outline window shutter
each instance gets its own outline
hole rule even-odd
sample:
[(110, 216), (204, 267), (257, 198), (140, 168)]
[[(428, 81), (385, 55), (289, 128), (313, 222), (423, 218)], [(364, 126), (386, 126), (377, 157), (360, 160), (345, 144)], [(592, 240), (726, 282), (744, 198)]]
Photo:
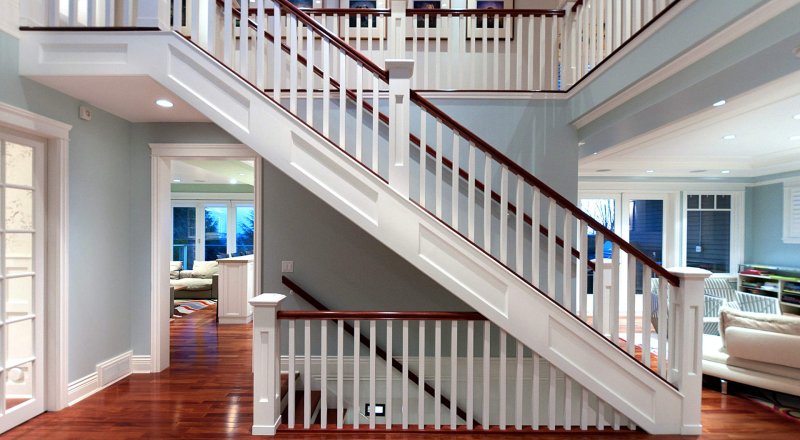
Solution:
[(784, 209), (784, 234), (783, 241), (787, 243), (800, 243), (800, 185), (785, 186)]

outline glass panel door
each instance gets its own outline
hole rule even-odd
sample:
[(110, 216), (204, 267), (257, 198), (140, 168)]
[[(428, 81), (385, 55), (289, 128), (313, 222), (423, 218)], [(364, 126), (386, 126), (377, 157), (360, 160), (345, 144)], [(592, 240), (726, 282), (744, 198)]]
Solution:
[[(617, 198), (612, 198), (599, 197), (595, 198), (582, 198), (580, 201), (580, 206), (582, 210), (611, 231), (615, 231), (617, 224)], [(593, 260), (596, 258), (596, 232), (593, 228), (588, 228), (588, 239), (587, 244), (589, 258)], [(605, 240), (602, 252), (604, 260), (611, 258), (612, 250), (612, 242), (609, 240)], [(592, 293), (594, 286), (594, 271), (589, 268), (587, 289), (588, 293)]]
[(204, 218), (205, 244), (204, 253), (205, 261), (211, 261), (228, 256), (227, 230), (228, 220), (228, 206), (220, 206), (206, 205), (204, 209), (205, 214)]
[(0, 270), (0, 380), (0, 434), (42, 412), (44, 408), (43, 397), (43, 319), (42, 238), (41, 231), (43, 220), (43, 196), (39, 194), (38, 181), (34, 176), (43, 173), (43, 160), (40, 156), (44, 146), (0, 134), (0, 192), (2, 196), (0, 220)]
[[(664, 263), (664, 255), (663, 250), (665, 233), (664, 226), (664, 213), (665, 203), (663, 199), (629, 199), (627, 205), (627, 240), (635, 247), (660, 265)], [(636, 293), (642, 293), (642, 272), (644, 267), (640, 264), (636, 264)]]
[(253, 253), (255, 212), (253, 206), (238, 205), (236, 208), (236, 253), (239, 255), (248, 255)]
[(193, 262), (196, 258), (196, 207), (176, 206), (173, 209), (173, 234), (172, 261), (183, 261), (183, 269), (191, 269)]

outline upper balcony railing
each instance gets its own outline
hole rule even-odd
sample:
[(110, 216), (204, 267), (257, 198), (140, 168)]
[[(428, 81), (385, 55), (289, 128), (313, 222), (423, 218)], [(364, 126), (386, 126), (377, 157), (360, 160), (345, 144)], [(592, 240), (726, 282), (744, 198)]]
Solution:
[[(391, 0), (391, 9), (301, 9), (331, 33), (380, 66), (388, 59), (411, 59), (416, 62), (411, 87), (417, 90), (504, 91), (567, 91), (676, 4), (680, 0), (580, 0), (567, 2), (564, 9), (543, 10), (531, 9), (409, 9), (407, 0)], [(182, 33), (209, 41), (208, 35), (193, 33), (192, 29), (200, 30), (200, 20), (215, 13), (215, 0), (30, 0), (21, 7), (25, 25), (84, 27), (157, 27), (156, 16), (170, 15), (179, 22)], [(322, 59), (322, 43), (317, 37), (311, 44), (303, 43), (307, 36), (307, 24), (295, 20), (296, 33), (289, 30), (289, 19), (284, 16), (281, 20), (283, 40), (294, 35), (299, 39), (298, 55), (307, 59)], [(249, 19), (255, 19), (258, 2), (250, 1), (246, 9)], [(265, 0), (261, 3), (267, 18), (273, 14), (273, 1)], [(273, 20), (266, 20), (267, 33), (276, 34)], [(240, 10), (240, 0), (230, 0), (231, 7)], [(211, 39), (222, 43), (220, 34)], [(333, 59), (335, 69), (339, 60)], [(305, 3), (293, 1), (296, 6)]]

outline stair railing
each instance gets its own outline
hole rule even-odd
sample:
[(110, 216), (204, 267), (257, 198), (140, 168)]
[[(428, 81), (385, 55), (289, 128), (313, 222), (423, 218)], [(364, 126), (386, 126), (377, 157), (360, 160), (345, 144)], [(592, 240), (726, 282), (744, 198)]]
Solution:
[[(671, 292), (680, 285), (678, 278), (598, 222), (417, 93), (409, 90), (410, 103), (406, 118), (406, 135), (391, 135), (396, 117), (387, 118), (389, 135), (381, 130), (380, 112), (364, 110), (367, 97), (371, 97), (371, 109), (389, 105), (391, 114), (397, 93), (389, 93), (389, 74), (286, 0), (274, 1), (272, 38), (267, 39), (265, 11), (234, 31), (234, 18), (238, 13), (230, 0), (223, 2), (220, 58), (234, 60), (232, 68), (262, 91), (269, 75), (275, 84), (287, 84), (286, 93), (282, 87), (272, 88), (272, 97), (297, 118), (302, 120), (393, 187), (518, 276), (583, 321), (646, 367), (651, 367), (651, 356), (636, 355), (636, 322), (647, 324), (654, 311), (661, 322), (667, 322)], [(657, 374), (667, 380), (671, 332), (668, 325), (660, 327), (656, 343), (651, 343), (651, 325), (643, 325), (641, 345), (643, 354), (654, 350), (659, 357)], [(322, 45), (322, 67), (317, 70), (312, 58), (300, 69), (299, 43)], [(343, 90), (334, 90), (333, 79), (344, 85), (348, 77), (356, 77), (354, 105)], [(646, 291), (639, 305), (635, 286), (649, 286), (651, 276), (659, 278), (659, 296)], [(285, 22), (291, 36), (285, 40), (289, 56), (274, 41), (280, 41)], [(419, 144), (435, 150), (434, 159), (420, 152)], [(340, 60), (338, 73), (330, 69), (331, 54)], [(594, 234), (594, 255), (590, 255), (588, 239), (590, 227)], [(559, 252), (558, 238), (577, 252)], [(410, 157), (399, 168), (389, 157)], [(321, 90), (321, 118), (313, 110)], [(540, 241), (540, 235), (531, 232), (545, 227), (550, 233)], [(305, 39), (294, 32), (304, 23)], [(624, 316), (620, 316), (620, 301), (627, 305)], [(607, 241), (612, 245), (608, 256), (603, 253)], [(368, 79), (373, 83), (371, 91), (363, 85)], [(444, 166), (444, 157), (450, 157), (451, 167)], [(237, 53), (234, 49), (235, 34), (239, 36)], [(322, 83), (314, 76), (322, 70)], [(349, 116), (337, 110), (347, 109)]]
[[(284, 295), (264, 294), (251, 301), (255, 308), (254, 332), (265, 337), (256, 339), (255, 358), (260, 360), (271, 347), (288, 354), (281, 359), (282, 369), (292, 373), (299, 370), (303, 389), (303, 420), (295, 420), (295, 401), (288, 402), (287, 420), (278, 419), (274, 429), (303, 429), (334, 430), (367, 428), (371, 430), (462, 430), (475, 431), (563, 429), (636, 430), (636, 425), (603, 401), (478, 313), (468, 312), (286, 311), (277, 310)], [(410, 366), (416, 367), (421, 383), (430, 380), (436, 393), (432, 398), (410, 380)], [(310, 417), (317, 412), (309, 406), (312, 390), (321, 390), (319, 425)], [(403, 369), (395, 373), (391, 363), (377, 357), (378, 345), (385, 345), (387, 358), (400, 363)], [(446, 398), (466, 408), (466, 420), (458, 416), (454, 404), (446, 412), (442, 401)], [(254, 399), (259, 404), (268, 404), (258, 396), (274, 394), (274, 390), (255, 389)], [(256, 362), (255, 377), (270, 375)], [(328, 420), (328, 410), (336, 406), (336, 420)], [(275, 433), (263, 429), (256, 423), (254, 434)], [(377, 416), (378, 403), (385, 405), (382, 420)], [(355, 330), (352, 336), (344, 335), (347, 324)], [(288, 399), (296, 395), (291, 380)], [(363, 339), (369, 340), (367, 347), (360, 346)], [(475, 417), (483, 421), (481, 425), (474, 425)]]

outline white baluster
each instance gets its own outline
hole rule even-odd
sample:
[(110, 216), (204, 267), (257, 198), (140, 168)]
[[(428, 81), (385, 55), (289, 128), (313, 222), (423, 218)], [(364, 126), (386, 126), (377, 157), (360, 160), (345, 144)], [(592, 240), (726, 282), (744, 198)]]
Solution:
[(438, 430), (441, 429), (441, 348), (442, 342), (441, 329), (441, 321), (436, 319), (435, 324), (434, 359), (434, 429)]
[(515, 427), (518, 431), (522, 429), (523, 411), (523, 391), (524, 385), (523, 378), (524, 370), (523, 366), (524, 356), (523, 345), (518, 339), (516, 342), (516, 350), (515, 354), (516, 358), (515, 405)]
[(458, 134), (453, 130), (452, 159), (451, 188), (452, 192), (451, 197), (451, 224), (454, 229), (458, 231), (459, 229), (459, 217), (458, 213), (460, 190), (459, 192), (460, 182), (459, 166), (460, 160), (459, 143), (460, 139)]
[(658, 299), (658, 373), (662, 378), (667, 378), (667, 361), (669, 363), (667, 347), (667, 336), (671, 330), (667, 316), (668, 305), (667, 300), (668, 288), (666, 280), (659, 276)]
[(288, 411), (288, 426), (291, 430), (295, 425), (295, 389), (296, 385), (295, 370), (296, 349), (295, 344), (295, 332), (296, 320), (289, 320), (289, 341), (288, 364), (288, 403), (287, 407)]
[(612, 51), (616, 49), (620, 46), (622, 42), (623, 28), (624, 27), (623, 20), (623, 6), (618, 2), (613, 2), (613, 20), (611, 29), (613, 33), (613, 44), (611, 49)]
[(323, 63), (323, 85), (323, 101), (322, 105), (323, 115), (323, 136), (330, 138), (330, 99), (331, 95), (330, 74), (331, 68), (330, 52), (331, 48), (329, 40), (325, 38), (322, 38), (321, 43), (321, 47)]
[[(524, 32), (523, 27), (522, 15), (517, 15), (514, 19), (516, 22), (515, 27), (515, 31), (517, 35), (517, 41), (515, 53), (516, 55), (515, 87), (516, 90), (522, 90), (523, 86), (522, 77), (522, 63), (523, 65), (522, 50), (523, 46), (522, 37)], [(528, 43), (530, 45), (530, 39)]]
[(564, 214), (563, 233), (563, 249), (562, 258), (563, 283), (562, 292), (563, 292), (562, 303), (565, 308), (573, 312), (575, 311), (573, 305), (572, 298), (573, 294), (572, 265), (572, 234), (574, 222), (574, 218), (569, 211), (565, 210)]
[(386, 322), (386, 351), (387, 355), (386, 360), (386, 400), (385, 423), (385, 429), (390, 430), (392, 427), (392, 409), (393, 387), (393, 330), (394, 320), (390, 320)]
[(287, 40), (290, 50), (290, 56), (289, 77), (290, 83), (289, 87), (290, 97), (290, 102), (289, 109), (292, 114), (297, 114), (298, 88), (298, 54), (297, 31), (297, 17), (293, 14), (288, 14), (287, 16), (289, 32), (289, 37)]
[[(274, 43), (273, 56), (273, 97), (275, 101), (280, 102), (281, 96), (281, 87), (282, 83), (281, 78), (282, 68), (278, 67), (283, 65), (281, 59), (282, 55), (281, 42), (282, 23), (281, 22), (281, 8), (278, 2), (274, 3), (273, 28)], [(240, 72), (246, 72), (246, 61), (241, 61), (247, 52), (247, 46), (246, 35), (242, 25), (242, 21), (240, 17), (240, 27), (242, 27), (240, 39), (240, 63), (242, 63), (240, 67)]]
[[(191, 25), (190, 34), (192, 41), (202, 43), (200, 36), (200, 7), (199, 0), (186, 0), (191, 2)], [(122, 12), (123, 20), (123, 25), (127, 27), (131, 23), (130, 18), (131, 14), (130, 9), (130, 0), (123, 0)], [(247, 21), (248, 14), (247, 12), (247, 8), (242, 8), (243, 17), (241, 21)]]
[(373, 89), (372, 116), (373, 114), (372, 123), (372, 146), (371, 150), (372, 160), (372, 168), (375, 172), (379, 172), (379, 153), (380, 151), (379, 136), (380, 95), (379, 81), (371, 75), (368, 77), (373, 78)]
[(480, 78), (484, 81), (482, 84), (484, 89), (490, 89), (488, 65), (493, 63), (490, 60), (488, 38), (490, 31), (488, 25), (488, 15), (482, 15), (481, 20), (483, 20), (483, 28), (481, 29), (482, 45), (482, 56), (475, 61), (479, 63), (483, 66), (483, 76)]
[(499, 427), (502, 431), (506, 429), (507, 403), (507, 335), (503, 329), (499, 329), (499, 348), (500, 354), (499, 377), (499, 398), (500, 402), (499, 411)]
[(534, 82), (534, 73), (537, 67), (537, 64), (541, 64), (541, 60), (534, 58), (534, 48), (535, 24), (536, 22), (534, 14), (528, 17), (527, 57), (528, 63), (527, 74), (527, 87), (530, 91), (536, 89)]
[(539, 18), (539, 49), (538, 47), (539, 73), (537, 90), (545, 90), (545, 76), (546, 64), (545, 60), (546, 58), (545, 54), (546, 42), (546, 30), (547, 24), (546, 17), (542, 15)]
[(403, 321), (402, 346), (402, 357), (403, 361), (402, 374), (402, 429), (408, 429), (409, 423), (408, 417), (409, 409), (409, 391), (408, 387), (409, 373), (409, 322), (406, 320)]
[(364, 110), (363, 105), (363, 65), (356, 62), (356, 107), (355, 111), (356, 119), (355, 129), (356, 133), (356, 159), (362, 163), (362, 147), (363, 127), (363, 114)]
[(468, 190), (467, 213), (467, 217), (468, 237), (470, 241), (475, 241), (475, 220), (476, 190), (476, 167), (475, 163), (476, 157), (476, 149), (474, 144), (470, 141), (469, 145), (468, 160)]
[(323, 319), (320, 323), (320, 341), (321, 346), (320, 355), (321, 374), (320, 372), (321, 385), (320, 427), (324, 429), (327, 425), (327, 413), (328, 409), (327, 396), (327, 350), (327, 327), (328, 321)]
[(467, 404), (466, 413), (467, 419), (466, 421), (468, 430), (472, 430), (474, 426), (474, 321), (468, 321), (467, 326)]
[(424, 109), (420, 107), (420, 134), (419, 177), (419, 199), (421, 207), (426, 207), (426, 185), (427, 167), (426, 163), (427, 159), (427, 113)]
[(555, 298), (556, 288), (556, 246), (557, 228), (556, 224), (557, 212), (556, 213), (557, 205), (554, 199), (548, 197), (548, 217), (547, 266), (548, 277), (547, 282), (548, 289), (547, 293), (551, 298)]
[(422, 86), (425, 90), (430, 88), (429, 83), (430, 72), (433, 70), (431, 64), (429, 54), (430, 50), (429, 47), (430, 33), (431, 31), (427, 26), (423, 28), (424, 38), (422, 42), (423, 46), (423, 58), (424, 68), (419, 71), (422, 76)]
[(501, 164), (500, 206), (499, 217), (500, 227), (500, 261), (504, 264), (508, 264), (508, 182), (508, 167)]
[(532, 360), (533, 364), (532, 389), (532, 420), (531, 425), (533, 430), (538, 430), (540, 423), (540, 394), (541, 384), (540, 357), (537, 353), (533, 353)]
[(650, 346), (652, 319), (652, 288), (651, 269), (648, 265), (643, 265), (642, 290), (643, 288), (642, 325), (642, 361), (646, 368), (650, 368), (651, 364), (651, 357)]
[(483, 212), (484, 216), (483, 223), (484, 230), (483, 245), (485, 251), (491, 254), (492, 214), (492, 195), (491, 197), (492, 161), (491, 157), (486, 153), (484, 164), (484, 199)]
[[(181, 31), (183, 20), (183, 0), (173, 0), (172, 11), (173, 22), (172, 25), (172, 29), (179, 32)], [(110, 1), (106, 0), (106, 26), (111, 26), (114, 21), (114, 14), (112, 8), (109, 8), (110, 5), (115, 5), (116, 1)]]
[(605, 285), (603, 281), (604, 269), (604, 238), (602, 233), (596, 230), (595, 243), (595, 260), (594, 281), (593, 298), (594, 302), (593, 307), (592, 327), (604, 334), (604, 305)]
[(223, 8), (223, 59), (226, 65), (233, 65), (233, 27), (232, 0), (225, 0)]
[(451, 334), (450, 339), (451, 351), (450, 356), (451, 360), (450, 373), (451, 378), (450, 387), (450, 426), (453, 431), (457, 428), (457, 417), (458, 395), (457, 391), (458, 383), (457, 365), (458, 357), (458, 322), (454, 320), (451, 323)]
[(511, 40), (513, 37), (513, 18), (510, 14), (503, 17), (503, 21), (506, 28), (504, 42), (505, 55), (504, 64), (504, 81), (502, 89), (507, 90), (511, 89), (511, 62), (510, 64), (511, 56)]
[(483, 407), (482, 422), (484, 430), (488, 430), (490, 425), (490, 416), (491, 412), (490, 405), (490, 389), (491, 391), (490, 364), (491, 355), (490, 348), (490, 334), (491, 322), (487, 320), (484, 321), (483, 336)]
[(314, 68), (314, 35), (311, 27), (306, 27), (306, 42), (307, 46), (306, 51), (306, 121), (312, 128), (314, 125), (314, 81), (315, 77)]
[[(635, 335), (635, 306), (636, 284), (636, 258), (632, 255), (628, 254), (627, 257), (628, 262), (627, 267), (627, 294), (626, 333), (627, 350), (629, 354), (633, 356), (635, 353), (635, 343), (634, 339)], [(643, 319), (642, 324), (645, 325), (646, 323)], [(645, 286), (643, 280), (643, 291)]]
[(589, 419), (589, 393), (587, 389), (581, 387), (581, 406), (580, 425), (580, 429), (584, 431), (588, 429)]
[(553, 90), (557, 88), (557, 76), (556, 72), (558, 63), (558, 41), (556, 21), (555, 19), (549, 19), (545, 17), (546, 21), (550, 22), (551, 35), (550, 36), (550, 58), (549, 56), (550, 63), (548, 64), (550, 73), (555, 73), (550, 75), (550, 89)]
[(565, 375), (564, 398), (564, 419), (563, 426), (564, 430), (571, 430), (572, 422), (572, 385), (573, 383), (571, 378)]
[(343, 363), (344, 355), (344, 337), (343, 332), (344, 320), (338, 320), (337, 337), (337, 429), (343, 429), (344, 413), (344, 403), (343, 399), (344, 393), (343, 381), (344, 371)]
[[(441, 42), (441, 33), (438, 29), (434, 32), (435, 34), (435, 52), (436, 58), (438, 62), (434, 62), (430, 70), (435, 71), (434, 82), (433, 87), (437, 89), (441, 88), (440, 80), (443, 79), (442, 68), (445, 67), (445, 62), (441, 58), (442, 53)], [(437, 17), (437, 20), (441, 23), (443, 17)], [(426, 18), (426, 24), (427, 22), (427, 16)]]
[(435, 148), (436, 152), (435, 179), (435, 215), (442, 220), (443, 190), (443, 156), (444, 152), (443, 145), (443, 136), (442, 129), (443, 129), (441, 121), (437, 117), (436, 122), (436, 141)]
[(418, 429), (424, 429), (425, 417), (424, 406), (425, 408), (424, 401), (425, 393), (424, 389), (425, 379), (425, 333), (426, 321), (419, 321), (418, 332), (418, 375), (419, 379), (418, 392)]
[(556, 421), (556, 410), (557, 388), (558, 381), (556, 368), (550, 363), (549, 372), (548, 410), (548, 429), (553, 430), (555, 429)]
[(354, 323), (353, 346), (353, 404), (353, 428), (358, 430), (360, 419), (359, 415), (360, 413), (360, 337), (361, 333), (360, 328), (361, 324), (360, 320), (355, 320)]
[(597, 415), (596, 413), (597, 418), (595, 426), (598, 431), (603, 431), (605, 428), (606, 419), (605, 421), (605, 406), (603, 401), (598, 397), (597, 400)]
[[(346, 149), (346, 127), (345, 127), (347, 111), (347, 57), (344, 51), (338, 50), (339, 78), (339, 108), (337, 114), (338, 114), (339, 128), (339, 147), (344, 150)], [(347, 18), (345, 18), (345, 25), (347, 22)]]
[[(115, 8), (115, 1), (111, 0), (105, 0), (105, 9), (104, 26), (114, 26)], [(181, 22), (181, 17), (182, 11), (178, 11), (173, 19), (173, 24), (172, 29), (180, 32)], [(58, 13), (58, 8), (54, 5), (52, 9), (52, 13), (57, 16), (59, 12)], [(173, 0), (179, 2), (182, 0)], [(50, 0), (55, 2), (58, 0)], [(51, 24), (55, 24), (55, 20), (54, 22)]]
[(619, 311), (620, 285), (620, 251), (618, 243), (613, 243), (612, 248), (612, 262), (611, 273), (609, 306), (610, 304), (609, 317), (610, 333), (612, 344), (619, 345)]
[(524, 224), (523, 220), (525, 215), (524, 210), (524, 182), (521, 176), (517, 176), (516, 193), (515, 201), (516, 205), (515, 224), (515, 260), (516, 272), (521, 276), (524, 272)]
[(579, 275), (578, 273), (580, 289), (578, 293), (579, 297), (579, 318), (585, 322), (587, 318), (588, 279), (588, 264), (590, 257), (588, 249), (588, 227), (585, 220), (581, 220), (579, 224), (580, 254)]
[(540, 247), (540, 224), (541, 204), (540, 200), (541, 196), (540, 190), (534, 186), (533, 191), (531, 216), (532, 222), (531, 245), (531, 253), (532, 257), (531, 261), (532, 279), (532, 284), (535, 286), (540, 287), (540, 265), (539, 261)]
[(304, 388), (303, 392), (304, 396), (304, 418), (303, 423), (304, 429), (308, 429), (310, 427), (311, 403), (311, 394), (312, 382), (313, 382), (311, 374), (311, 320), (305, 320), (304, 339), (304, 372), (303, 376)]
[(376, 320), (370, 320), (369, 337), (370, 341), (369, 352), (369, 366), (370, 370), (369, 375), (369, 411), (370, 415), (369, 420), (369, 425), (370, 429), (375, 429), (376, 419), (375, 411), (376, 399)]

